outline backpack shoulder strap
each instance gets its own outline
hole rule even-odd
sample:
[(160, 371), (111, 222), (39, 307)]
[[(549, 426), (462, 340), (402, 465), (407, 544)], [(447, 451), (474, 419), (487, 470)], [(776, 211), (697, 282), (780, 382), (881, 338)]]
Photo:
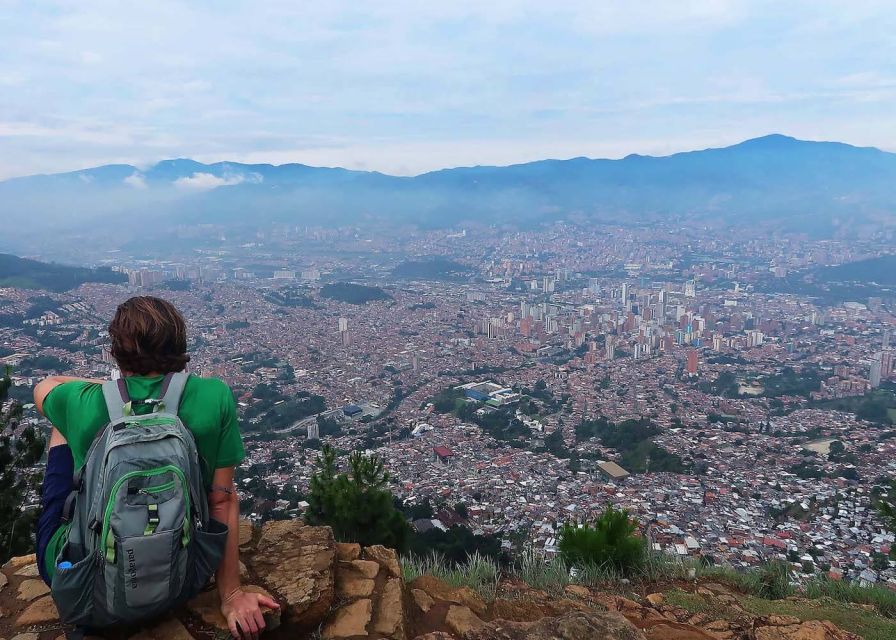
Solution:
[(104, 398), (109, 415), (110, 422), (117, 420), (125, 416), (125, 405), (130, 402), (130, 399), (125, 380), (122, 377), (117, 380), (110, 380), (103, 383), (102, 388)]
[(176, 414), (178, 413), (181, 398), (184, 388), (189, 376), (186, 372), (175, 372), (167, 374), (164, 380), (160, 391), (161, 409), (166, 412)]

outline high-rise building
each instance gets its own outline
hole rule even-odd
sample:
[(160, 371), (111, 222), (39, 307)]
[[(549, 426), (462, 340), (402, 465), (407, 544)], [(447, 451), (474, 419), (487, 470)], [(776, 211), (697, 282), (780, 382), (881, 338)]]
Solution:
[(687, 359), (687, 363), (686, 370), (688, 375), (692, 377), (698, 375), (698, 352), (694, 349), (688, 350)]
[(889, 379), (893, 374), (896, 367), (896, 352), (889, 350), (881, 352), (881, 374), (883, 379)]
[(762, 346), (764, 343), (764, 335), (761, 331), (755, 330), (746, 330), (747, 338), (747, 346), (750, 347)]
[(307, 438), (310, 440), (319, 440), (319, 424), (315, 421), (310, 421), (307, 427)]
[(613, 360), (615, 356), (615, 336), (607, 335), (605, 344), (606, 350), (606, 360)]
[(674, 341), (672, 334), (667, 334), (662, 340), (661, 344), (662, 350), (667, 353), (671, 353), (673, 349)]
[(884, 350), (888, 349), (890, 345), (890, 330), (891, 329), (887, 328), (883, 330), (882, 346)]
[(872, 388), (876, 388), (880, 386), (881, 381), (882, 365), (879, 353), (878, 356), (871, 362), (869, 378), (870, 385)]
[(348, 330), (348, 319), (343, 317), (338, 318), (338, 328), (340, 332), (343, 332)]

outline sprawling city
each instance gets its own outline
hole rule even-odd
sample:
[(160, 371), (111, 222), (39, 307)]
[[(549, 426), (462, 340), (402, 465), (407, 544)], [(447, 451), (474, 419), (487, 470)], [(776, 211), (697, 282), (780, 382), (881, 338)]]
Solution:
[(500, 231), (493, 228), (409, 231), (387, 236), (360, 228), (271, 227), (248, 238), (223, 238), (195, 252), (153, 260), (116, 254), (100, 261), (120, 275), (121, 283), (88, 283), (63, 293), (14, 288), (1, 289), (4, 324), (0, 332), (4, 363), (11, 366), (16, 392), (24, 399), (37, 379), (55, 373), (104, 378), (117, 373), (106, 349), (106, 325), (117, 304), (136, 294), (162, 295), (184, 312), (190, 330), (190, 372), (221, 378), (235, 389), (248, 456), (240, 472), (243, 511), (252, 517), (301, 516), (320, 444), (381, 455), (392, 478), (392, 492), (407, 506), (430, 504), (436, 512), (412, 522), (417, 530), (461, 524), (477, 534), (496, 534), (509, 554), (531, 549), (549, 557), (556, 553), (558, 527), (571, 520), (590, 521), (609, 504), (629, 510), (658, 551), (745, 568), (778, 558), (799, 563), (804, 573), (896, 586), (896, 567), (888, 560), (894, 536), (883, 527), (873, 506), (896, 471), (896, 340), (893, 290), (869, 285), (825, 265), (859, 262), (883, 270), (892, 234), (840, 241), (666, 229), (556, 224), (534, 231)]

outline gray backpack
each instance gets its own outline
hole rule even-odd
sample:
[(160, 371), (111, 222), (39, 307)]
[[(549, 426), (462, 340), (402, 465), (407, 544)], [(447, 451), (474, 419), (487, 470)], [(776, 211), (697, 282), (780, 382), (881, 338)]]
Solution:
[[(63, 521), (69, 529), (57, 559), (50, 590), (63, 622), (84, 627), (101, 627), (115, 624), (137, 622), (163, 614), (195, 595), (203, 588), (220, 563), (227, 535), (227, 526), (209, 518), (207, 499), (202, 479), (200, 461), (193, 436), (176, 415), (188, 374), (178, 373), (166, 375), (159, 398), (132, 402), (124, 380), (106, 382), (102, 387), (111, 422), (98, 433), (86, 457), (84, 466), (76, 472), (72, 491), (63, 510)], [(153, 412), (135, 416), (136, 405), (150, 405)]]

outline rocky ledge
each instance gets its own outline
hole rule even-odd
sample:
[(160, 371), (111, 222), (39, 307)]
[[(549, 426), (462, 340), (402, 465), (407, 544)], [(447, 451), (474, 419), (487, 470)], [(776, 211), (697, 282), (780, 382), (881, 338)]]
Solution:
[[(783, 616), (753, 617), (746, 615), (734, 621), (715, 619), (666, 604), (662, 594), (651, 594), (641, 602), (576, 586), (568, 587), (563, 597), (550, 596), (513, 580), (502, 583), (499, 597), (488, 603), (469, 587), (453, 587), (431, 576), (420, 576), (405, 585), (396, 553), (383, 547), (336, 543), (329, 528), (305, 526), (299, 521), (268, 522), (258, 530), (245, 521), (240, 526), (241, 569), (246, 588), (271, 594), (281, 605), (280, 612), (267, 611), (268, 638), (344, 640), (853, 640), (859, 638), (826, 621), (805, 621)], [(59, 640), (69, 630), (59, 623), (55, 606), (38, 574), (34, 556), (11, 559), (0, 572), (0, 640)], [(230, 635), (218, 610), (217, 594), (212, 586), (178, 612), (142, 628), (109, 630), (106, 637), (124, 640), (181, 640), (204, 639), (225, 640)], [(703, 585), (696, 594), (737, 609), (738, 596), (721, 585)]]

